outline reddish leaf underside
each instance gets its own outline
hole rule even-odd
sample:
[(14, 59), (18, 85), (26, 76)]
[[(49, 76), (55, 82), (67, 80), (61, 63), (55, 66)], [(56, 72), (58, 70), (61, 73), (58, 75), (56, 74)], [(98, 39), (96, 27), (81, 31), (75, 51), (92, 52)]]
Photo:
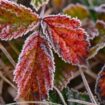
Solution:
[(96, 85), (96, 93), (101, 101), (102, 102), (105, 104), (105, 66), (104, 66), (101, 71), (98, 75), (98, 77)]
[(44, 22), (48, 25), (48, 30), (45, 30), (45, 33), (47, 33), (47, 35), (55, 51), (60, 56), (67, 62), (69, 63), (72, 62), (74, 64), (83, 64), (87, 62), (85, 61), (88, 53), (88, 41), (86, 41), (86, 35), (85, 31), (81, 28), (80, 27), (80, 21), (76, 19), (67, 17), (62, 15), (56, 15), (54, 16), (49, 16), (44, 18)]
[(19, 37), (34, 29), (38, 21), (38, 17), (37, 14), (32, 12), (31, 9), (29, 9), (21, 5), (18, 5), (14, 3), (7, 0), (0, 0), (0, 38), (4, 40), (6, 40)]
[(14, 79), (17, 84), (18, 88), (18, 94), (17, 98), (20, 97), (21, 97), (26, 100), (38, 100), (42, 100), (46, 98), (48, 94), (48, 91), (53, 88), (53, 83), (54, 73), (53, 75), (54, 69), (54, 65), (52, 53), (50, 47), (46, 41), (41, 36), (40, 37), (38, 33), (34, 33), (33, 35), (29, 36), (29, 37), (26, 41), (24, 45), (23, 49), (20, 55), (18, 63), (16, 66), (14, 73)]

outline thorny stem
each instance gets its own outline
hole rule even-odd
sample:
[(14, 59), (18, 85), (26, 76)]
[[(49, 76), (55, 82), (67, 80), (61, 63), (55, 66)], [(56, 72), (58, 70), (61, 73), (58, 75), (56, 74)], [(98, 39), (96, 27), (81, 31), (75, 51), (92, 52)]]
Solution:
[(83, 67), (79, 67), (79, 69), (83, 82), (88, 93), (90, 97), (90, 100), (96, 105), (97, 105), (97, 103), (91, 91), (87, 81), (85, 76), (82, 70), (83, 70)]
[(57, 87), (54, 86), (54, 88), (57, 92), (63, 104), (63, 105), (67, 105), (62, 95), (62, 94)]
[(67, 101), (72, 102), (81, 104), (88, 105), (96, 105), (96, 104), (84, 101), (75, 99), (70, 99)]

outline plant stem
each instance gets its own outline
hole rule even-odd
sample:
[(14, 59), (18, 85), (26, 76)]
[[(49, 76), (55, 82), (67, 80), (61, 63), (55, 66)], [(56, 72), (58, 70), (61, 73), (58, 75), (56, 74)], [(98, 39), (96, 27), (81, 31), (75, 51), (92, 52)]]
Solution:
[(17, 90), (17, 89), (15, 85), (10, 82), (12, 81), (10, 81), (4, 76), (3, 75), (3, 74), (0, 70), (0, 77), (7, 83), (16, 90)]
[(79, 67), (80, 72), (83, 82), (88, 93), (90, 97), (90, 100), (97, 105), (97, 103), (91, 91), (87, 81), (85, 76), (83, 72), (83, 67)]
[(70, 99), (67, 101), (77, 103), (85, 105), (96, 105), (96, 104), (84, 101), (75, 99)]
[(63, 105), (67, 105), (62, 95), (62, 94), (57, 87), (54, 86), (54, 88), (57, 92), (63, 104)]
[(2, 51), (6, 56), (14, 67), (15, 67), (16, 63), (15, 62), (11, 56), (2, 44), (0, 42), (0, 48)]

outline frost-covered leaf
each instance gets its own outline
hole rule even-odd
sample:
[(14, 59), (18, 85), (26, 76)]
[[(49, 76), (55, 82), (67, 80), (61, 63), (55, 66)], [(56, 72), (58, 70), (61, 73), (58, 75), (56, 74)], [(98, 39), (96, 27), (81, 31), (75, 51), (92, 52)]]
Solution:
[[(64, 88), (61, 92), (63, 96), (63, 97), (65, 100), (67, 104), (68, 105), (83, 105), (78, 103), (72, 102), (67, 101), (71, 99), (76, 99), (88, 102), (90, 102), (90, 100), (89, 95), (85, 93), (81, 93), (75, 90), (71, 89), (70, 90), (68, 87)], [(58, 95), (57, 92), (53, 91), (51, 91), (49, 95), (49, 100), (55, 103), (61, 104), (62, 105), (63, 103), (62, 104), (61, 100)]]
[(14, 4), (16, 3), (11, 2), (7, 0), (0, 0), (0, 38), (4, 40), (6, 40), (19, 37), (34, 29), (35, 29), (35, 27), (39, 19), (38, 18), (37, 14), (32, 12), (30, 9), (23, 7), (25, 6)]
[(103, 105), (105, 104), (105, 66), (104, 66), (98, 75), (98, 77), (96, 83), (96, 87), (95, 91), (98, 96), (98, 98), (99, 98), (101, 103), (103, 103)]
[(96, 24), (96, 28), (97, 28), (99, 32), (99, 36), (97, 37), (98, 39), (97, 38), (98, 42), (97, 40), (96, 45), (91, 48), (90, 48), (89, 52), (88, 59), (90, 59), (94, 57), (95, 57), (96, 53), (97, 55), (99, 51), (105, 47), (105, 35), (104, 37), (105, 33), (105, 22), (101, 20), (97, 20)]
[(84, 19), (86, 20), (82, 21), (82, 26), (86, 31), (88, 34), (88, 38), (92, 40), (97, 36), (99, 35), (99, 33), (96, 27), (95, 28), (95, 24), (92, 20), (88, 19)]
[(31, 0), (31, 3), (35, 8), (37, 10), (43, 5), (48, 3), (50, 1), (48, 0)]
[(18, 93), (17, 98), (20, 97), (21, 97), (26, 100), (34, 100), (32, 101), (38, 100), (42, 100), (46, 98), (48, 94), (49, 90), (53, 88), (53, 83), (54, 73), (53, 75), (54, 69), (54, 65), (52, 53), (50, 47), (45, 39), (40, 36), (39, 33), (33, 33), (33, 35), (29, 36), (29, 37), (26, 41), (24, 45), (23, 49), (19, 57), (19, 60), (16, 66), (14, 73), (14, 80), (17, 84), (18, 89)]
[(89, 17), (89, 12), (87, 8), (88, 7), (83, 6), (85, 5), (77, 4), (70, 4), (70, 5), (66, 7), (63, 11), (64, 13), (68, 15), (73, 17), (77, 17), (82, 20), (85, 18)]
[(103, 42), (101, 43), (100, 43), (95, 46), (91, 48), (90, 48), (89, 52), (88, 59), (90, 59), (94, 57), (95, 57), (96, 53), (97, 55), (99, 51), (105, 47), (105, 43)]
[(105, 35), (105, 22), (102, 20), (97, 20), (96, 25), (97, 28), (100, 34), (101, 35)]
[(94, 8), (94, 9), (97, 15), (97, 17), (100, 21), (101, 20), (105, 21), (105, 4), (103, 4), (101, 5)]
[(67, 85), (69, 82), (70, 84), (70, 80), (71, 80), (78, 69), (77, 67), (70, 64), (66, 63), (63, 61), (57, 56), (55, 56), (55, 67), (56, 65), (55, 77), (54, 81), (55, 85), (59, 90), (63, 90)]
[(63, 58), (63, 60), (69, 63), (72, 62), (74, 64), (84, 64), (86, 63), (86, 59), (88, 54), (88, 44), (89, 46), (87, 39), (85, 31), (80, 27), (80, 21), (76, 19), (67, 17), (68, 16), (60, 15), (56, 15), (54, 16), (49, 16), (44, 18), (44, 22), (47, 24), (48, 28), (48, 29), (45, 30), (45, 34), (46, 33), (48, 38), (51, 43), (52, 47), (53, 45), (54, 50), (57, 54)]

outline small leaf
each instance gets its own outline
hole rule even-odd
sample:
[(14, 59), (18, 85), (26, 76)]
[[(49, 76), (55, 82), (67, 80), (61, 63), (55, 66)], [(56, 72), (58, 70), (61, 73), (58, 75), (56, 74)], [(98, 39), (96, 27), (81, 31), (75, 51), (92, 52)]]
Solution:
[(52, 53), (50, 47), (47, 42), (46, 40), (39, 35), (39, 33), (34, 33), (33, 35), (29, 36), (29, 37), (26, 41), (24, 45), (23, 49), (20, 55), (19, 60), (16, 66), (14, 73), (14, 79), (17, 84), (18, 89), (18, 93), (17, 98), (20, 97), (24, 98), (23, 99), (31, 101), (31, 100), (35, 101), (36, 100), (42, 100), (46, 98), (48, 94), (49, 90), (53, 88), (53, 83), (54, 73), (53, 75), (54, 69), (54, 63)]
[(96, 25), (97, 30), (98, 28), (99, 34), (99, 35), (96, 40), (97, 40), (96, 45), (91, 48), (90, 48), (89, 52), (88, 59), (90, 59), (94, 57), (96, 56), (94, 55), (97, 55), (99, 51), (105, 47), (105, 35), (104, 37), (105, 33), (105, 22), (101, 20), (97, 20)]
[(80, 27), (80, 21), (76, 19), (67, 17), (63, 15), (57, 15), (53, 16), (49, 16), (44, 18), (44, 22), (48, 25), (48, 30), (45, 30), (45, 34), (46, 33), (48, 38), (51, 43), (51, 46), (52, 44), (54, 50), (59, 56), (63, 58), (63, 60), (69, 63), (72, 62), (74, 64), (84, 64), (86, 63), (86, 59), (88, 54), (88, 44), (89, 46), (87, 39), (86, 40), (86, 35), (85, 31), (81, 28)]
[(68, 15), (73, 17), (77, 17), (82, 20), (88, 17), (89, 17), (89, 12), (87, 8), (83, 5), (79, 4), (70, 4), (70, 5), (66, 7), (63, 11), (64, 13)]
[(28, 32), (33, 30), (34, 28), (35, 30), (36, 24), (37, 24), (39, 19), (36, 13), (34, 13), (29, 9), (21, 5), (18, 5), (14, 3), (7, 0), (0, 0), (0, 38), (4, 40), (9, 40), (7, 39), (12, 40), (10, 39), (20, 37), (22, 36)]
[(95, 91), (98, 96), (98, 98), (99, 98), (101, 103), (105, 104), (105, 66), (104, 66), (98, 75), (98, 77), (96, 83), (96, 87)]
[(97, 28), (100, 34), (101, 35), (105, 35), (105, 22), (102, 20), (97, 20), (96, 25)]
[(75, 74), (78, 69), (76, 66), (74, 66), (71, 64), (66, 63), (63, 61), (57, 56), (55, 56), (55, 67), (56, 65), (55, 77), (54, 81), (55, 85), (59, 90), (63, 90), (67, 85), (73, 77), (74, 76), (74, 72)]
[(100, 50), (104, 48), (105, 46), (105, 42), (103, 43), (104, 42), (100, 43), (95, 46), (91, 48), (90, 48), (89, 52), (88, 59), (90, 59), (96, 56)]
[(48, 0), (31, 0), (31, 3), (35, 8), (37, 10), (43, 5), (48, 3), (50, 1)]

